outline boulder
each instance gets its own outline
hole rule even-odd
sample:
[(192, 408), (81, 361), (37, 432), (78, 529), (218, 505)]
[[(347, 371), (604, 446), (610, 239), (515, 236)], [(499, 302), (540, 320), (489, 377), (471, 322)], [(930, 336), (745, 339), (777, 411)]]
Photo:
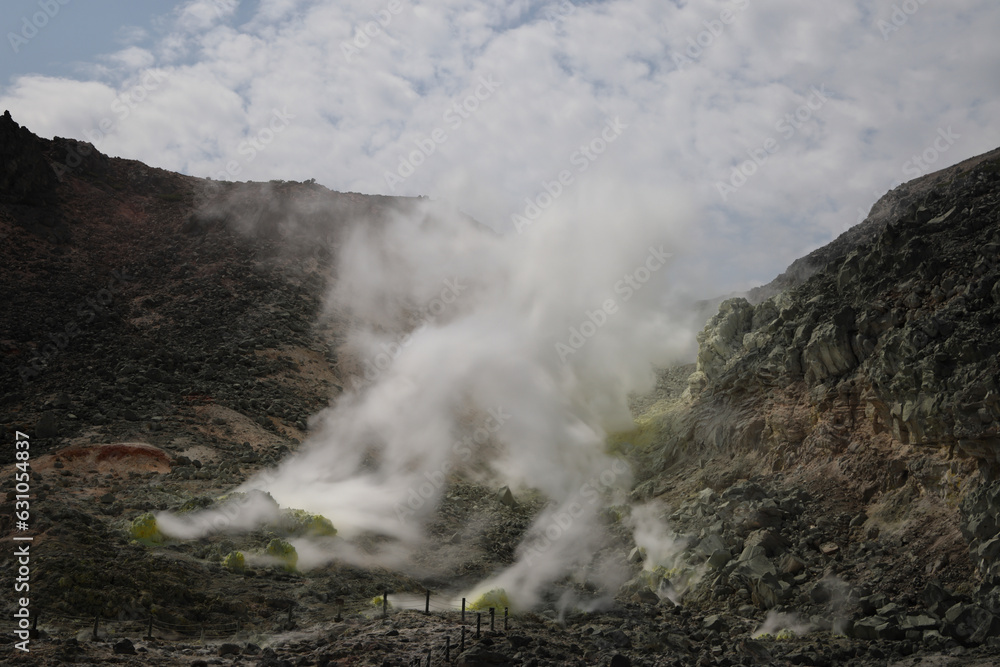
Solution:
[(763, 550), (759, 547), (751, 547), (761, 551), (738, 562), (730, 575), (730, 582), (748, 590), (755, 605), (763, 609), (769, 609), (776, 606), (785, 593), (785, 588), (777, 577), (777, 571), (772, 562), (763, 554)]
[(121, 655), (136, 655), (136, 650), (132, 642), (128, 638), (123, 638), (114, 644), (113, 649), (114, 654)]
[(784, 553), (790, 545), (777, 531), (770, 529), (758, 529), (750, 533), (744, 541), (744, 551), (751, 547), (756, 546), (763, 548), (767, 557), (772, 558), (778, 557)]
[(719, 311), (706, 325), (702, 332), (697, 335), (699, 350), (697, 358), (697, 371), (704, 373), (709, 382), (713, 381), (722, 373), (730, 359), (742, 351), (744, 337), (750, 330), (753, 317), (753, 308), (746, 299), (739, 297), (724, 301), (720, 306)]
[(846, 329), (831, 322), (816, 326), (802, 354), (802, 366), (805, 379), (808, 384), (815, 385), (829, 378), (840, 376), (856, 367), (858, 362), (852, 350), (850, 338)]
[(232, 643), (224, 643), (219, 646), (218, 653), (219, 656), (234, 655), (238, 655), (242, 652), (238, 644)]
[(716, 549), (707, 561), (708, 567), (715, 570), (719, 570), (726, 566), (731, 561), (732, 556), (728, 549)]
[(512, 509), (517, 507), (517, 503), (509, 487), (507, 486), (501, 486), (496, 495), (498, 501), (502, 504)]
[(35, 436), (39, 438), (54, 438), (59, 436), (61, 432), (61, 426), (58, 418), (54, 411), (44, 411), (35, 426)]

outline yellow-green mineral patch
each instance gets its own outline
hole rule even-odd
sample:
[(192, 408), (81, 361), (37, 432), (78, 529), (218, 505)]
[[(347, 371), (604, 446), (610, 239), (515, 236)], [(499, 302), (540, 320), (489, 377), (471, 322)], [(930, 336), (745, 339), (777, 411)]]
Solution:
[(294, 571), (296, 568), (298, 555), (293, 545), (282, 539), (278, 538), (274, 538), (267, 544), (266, 551), (267, 554), (280, 560), (284, 563), (284, 568), (288, 571)]
[(469, 608), (473, 610), (485, 610), (491, 608), (502, 609), (511, 607), (509, 599), (504, 589), (498, 588), (489, 591), (474, 600), (471, 604)]
[(321, 537), (326, 536), (334, 536), (338, 533), (330, 520), (320, 515), (297, 509), (286, 509), (281, 512), (280, 528), (289, 535)]
[(245, 557), (243, 553), (239, 551), (231, 551), (222, 559), (222, 566), (231, 572), (240, 573), (245, 570)]
[(159, 545), (163, 543), (164, 537), (159, 530), (155, 516), (151, 513), (145, 513), (135, 518), (132, 522), (130, 528), (130, 534), (133, 539), (148, 546)]

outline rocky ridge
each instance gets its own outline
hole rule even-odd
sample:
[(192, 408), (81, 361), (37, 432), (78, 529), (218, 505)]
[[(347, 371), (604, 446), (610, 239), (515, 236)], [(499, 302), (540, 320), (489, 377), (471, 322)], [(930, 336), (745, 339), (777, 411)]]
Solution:
[[(696, 546), (683, 561), (688, 569), (706, 561), (705, 581), (696, 595), (730, 606), (755, 607), (812, 616), (812, 626), (834, 628), (860, 639), (881, 638), (933, 647), (948, 637), (967, 645), (993, 642), (1000, 625), (996, 574), (1000, 372), (1000, 155), (994, 152), (905, 186), (883, 199), (867, 225), (869, 240), (813, 253), (831, 260), (797, 285), (752, 305), (746, 298), (728, 299), (699, 335), (699, 357), (680, 398), (676, 389), (659, 415), (653, 409), (639, 432), (651, 477), (637, 488), (640, 496), (664, 498), (681, 503), (673, 521)], [(740, 478), (750, 477), (758, 485), (748, 498)], [(695, 481), (671, 485), (664, 479), (682, 479), (686, 473)]]

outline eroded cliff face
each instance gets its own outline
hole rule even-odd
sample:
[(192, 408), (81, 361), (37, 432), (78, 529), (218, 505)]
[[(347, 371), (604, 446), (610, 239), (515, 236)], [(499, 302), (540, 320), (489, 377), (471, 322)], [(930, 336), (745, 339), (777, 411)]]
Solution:
[[(727, 300), (699, 336), (698, 371), (691, 377), (692, 409), (697, 415), (721, 403), (733, 405), (764, 399), (775, 389), (790, 390), (804, 398), (816, 419), (830, 410), (843, 410), (850, 426), (866, 423), (875, 434), (888, 433), (898, 445), (948, 449), (951, 454), (975, 460), (988, 482), (1000, 472), (1000, 388), (998, 382), (1000, 331), (1000, 158), (961, 173), (929, 192), (925, 200), (886, 225), (876, 239), (823, 268), (805, 283), (753, 306), (743, 298)], [(766, 418), (763, 426), (744, 428), (736, 440), (766, 446), (794, 444), (811, 430)]]
[[(982, 606), (954, 611), (980, 619), (957, 633), (993, 627), (1000, 600), (994, 589), (1000, 578), (1000, 412), (1000, 153), (996, 151), (898, 188), (878, 203), (869, 220), (850, 240), (809, 255), (830, 260), (807, 277), (755, 304), (744, 298), (726, 299), (698, 337), (699, 354), (684, 395), (643, 427), (657, 432), (656, 445), (648, 448), (648, 480), (638, 493), (678, 502), (706, 486), (723, 495), (741, 479), (779, 479), (784, 488), (820, 489), (846, 513), (840, 540), (862, 556), (867, 544), (886, 544), (888, 568), (906, 572), (900, 590), (916, 594), (948, 576), (968, 594), (967, 602)], [(724, 571), (713, 587), (735, 587)]]

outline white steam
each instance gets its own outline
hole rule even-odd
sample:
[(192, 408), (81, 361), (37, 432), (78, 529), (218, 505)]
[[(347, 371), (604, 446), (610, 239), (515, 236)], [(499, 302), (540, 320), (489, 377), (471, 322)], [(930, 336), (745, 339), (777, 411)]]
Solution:
[(679, 197), (660, 191), (607, 187), (567, 193), (521, 234), (500, 236), (428, 201), (387, 221), (362, 221), (341, 246), (337, 279), (326, 301), (326, 309), (354, 326), (341, 355), (342, 367), (352, 360), (355, 379), (333, 405), (312, 420), (313, 433), (297, 454), (244, 487), (267, 490), (279, 504), (325, 515), (337, 528), (347, 554), (352, 537), (373, 533), (393, 539), (392, 561), (398, 565), (407, 549), (419, 549), (425, 537), (423, 526), (451, 475), (460, 472), (518, 489), (537, 488), (553, 501), (529, 533), (526, 546), (541, 536), (559, 534), (545, 549), (521, 547), (522, 560), (496, 578), (523, 607), (535, 603), (538, 590), (585, 562), (597, 547), (595, 531), (596, 495), (624, 485), (629, 475), (615, 471), (613, 484), (602, 484), (615, 462), (604, 452), (607, 432), (632, 428), (626, 395), (652, 388), (652, 364), (666, 364), (685, 351), (691, 333), (669, 316), (680, 277), (671, 274), (669, 254), (679, 254), (689, 216)]
[(690, 540), (676, 535), (661, 517), (666, 513), (666, 507), (659, 503), (654, 502), (632, 507), (629, 522), (636, 545), (644, 555), (644, 569), (651, 570), (657, 567), (673, 568), (677, 558), (683, 554)]
[(793, 613), (778, 612), (774, 610), (770, 610), (761, 626), (751, 636), (755, 639), (764, 635), (768, 635), (782, 638), (786, 635), (805, 635), (813, 630), (813, 626)]

